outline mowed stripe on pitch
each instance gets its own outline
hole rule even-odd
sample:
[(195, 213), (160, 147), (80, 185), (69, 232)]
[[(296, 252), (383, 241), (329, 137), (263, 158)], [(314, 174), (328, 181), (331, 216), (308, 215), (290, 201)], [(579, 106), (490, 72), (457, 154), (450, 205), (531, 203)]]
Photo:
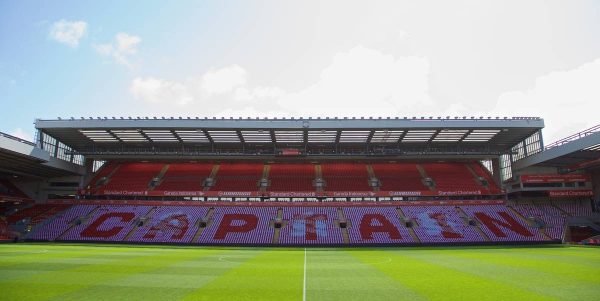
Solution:
[(232, 258), (226, 259), (232, 261), (244, 261), (239, 267), (234, 268), (187, 296), (184, 300), (225, 300), (229, 301), (238, 300), (302, 300), (304, 249), (267, 249), (251, 259), (244, 258), (240, 259)]
[[(109, 288), (104, 286), (104, 284), (123, 279), (135, 274), (146, 273), (178, 262), (209, 255), (217, 251), (203, 250), (199, 252), (191, 252), (187, 250), (150, 248), (146, 249), (124, 247), (115, 252), (116, 248), (106, 248), (106, 253), (102, 255), (94, 254), (101, 258), (114, 257), (118, 259), (103, 263), (75, 264), (65, 265), (70, 268), (55, 271), (43, 272), (27, 277), (0, 282), (0, 290), (4, 291), (7, 300), (20, 300), (24, 299), (31, 300), (66, 300), (77, 299), (81, 300), (82, 296), (87, 296), (92, 290), (97, 292), (91, 296), (100, 299), (118, 299), (119, 295)], [(82, 247), (81, 253), (86, 254), (86, 248)], [(128, 253), (135, 253), (135, 256), (128, 256)], [(104, 289), (95, 290), (99, 286)], [(159, 300), (165, 298), (156, 298), (153, 300)], [(121, 298), (124, 300), (132, 298)]]
[[(438, 264), (429, 262), (405, 254), (406, 250), (398, 250), (372, 251), (370, 255), (379, 254), (391, 257), (392, 261), (389, 265), (373, 265), (393, 279), (430, 300), (438, 300), (442, 301), (455, 300), (557, 300), (553, 298), (488, 278), (448, 268)], [(351, 253), (362, 260), (369, 259), (363, 252)], [(413, 250), (417, 252), (423, 250)]]
[(517, 254), (466, 252), (442, 252), (438, 252), (407, 255), (412, 257), (455, 270), (487, 278), (541, 294), (566, 300), (582, 300), (590, 297), (590, 293), (600, 294), (600, 270), (592, 269), (582, 266), (565, 264), (555, 258), (546, 258), (542, 256), (534, 260), (529, 258), (520, 258)]
[[(387, 265), (391, 262), (389, 256), (370, 255), (370, 249), (308, 249), (307, 284), (307, 301), (320, 300), (342, 300), (346, 301), (359, 300), (363, 301), (370, 300), (412, 300), (416, 301), (427, 300), (414, 291), (400, 284), (375, 267), (379, 265)], [(364, 262), (351, 254), (357, 252), (364, 252)]]
[(126, 277), (115, 278), (68, 294), (59, 296), (53, 300), (81, 300), (88, 299), (103, 300), (107, 299), (114, 300), (179, 300), (233, 268), (237, 267), (241, 263), (224, 262), (219, 259), (228, 256), (239, 256), (250, 258), (254, 256), (252, 250), (216, 249), (187, 249), (182, 251), (186, 255), (176, 260), (166, 260), (150, 269), (131, 274)]

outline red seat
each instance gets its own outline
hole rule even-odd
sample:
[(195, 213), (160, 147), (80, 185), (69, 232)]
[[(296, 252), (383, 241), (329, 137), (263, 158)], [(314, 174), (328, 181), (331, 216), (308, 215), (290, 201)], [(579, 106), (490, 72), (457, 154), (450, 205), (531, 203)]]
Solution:
[(270, 167), (269, 178), (270, 182), (269, 191), (314, 191), (313, 181), (315, 178), (315, 168), (313, 164), (272, 164)]
[(380, 183), (380, 190), (385, 191), (422, 191), (430, 189), (422, 183), (422, 178), (415, 163), (374, 163), (372, 166), (374, 172)]
[(369, 178), (366, 164), (346, 163), (328, 163), (321, 165), (322, 176), (326, 183), (324, 190), (329, 191), (372, 191), (372, 187), (369, 184)]

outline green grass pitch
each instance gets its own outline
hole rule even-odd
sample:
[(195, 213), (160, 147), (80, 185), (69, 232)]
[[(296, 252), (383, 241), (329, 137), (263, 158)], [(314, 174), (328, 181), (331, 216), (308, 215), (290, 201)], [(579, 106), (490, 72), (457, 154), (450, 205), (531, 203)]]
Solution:
[(286, 300), (529, 300), (600, 300), (600, 248), (559, 246), (549, 247), (459, 247), (437, 248), (287, 248), (233, 248), (109, 245), (45, 244), (0, 244), (0, 300)]

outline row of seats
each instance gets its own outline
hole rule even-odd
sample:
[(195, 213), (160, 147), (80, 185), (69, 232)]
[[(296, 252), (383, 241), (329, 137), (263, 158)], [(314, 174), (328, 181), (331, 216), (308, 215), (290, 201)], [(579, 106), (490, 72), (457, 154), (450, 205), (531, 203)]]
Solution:
[(149, 189), (149, 184), (152, 179), (159, 175), (160, 172), (165, 165), (161, 163), (128, 163), (126, 164), (121, 164), (114, 174), (110, 178), (107, 184), (102, 188), (105, 190), (109, 190), (120, 191), (124, 190), (133, 191), (145, 191)]
[(174, 191), (187, 191), (185, 190), (199, 191), (203, 190), (203, 181), (210, 175), (213, 168), (213, 164), (191, 163), (186, 164), (170, 164), (160, 184), (156, 188), (157, 190)]
[(271, 164), (269, 173), (270, 185), (267, 190), (274, 191), (314, 191), (313, 181), (315, 178), (315, 167), (311, 164)]
[[(151, 243), (236, 244), (269, 245), (275, 240), (280, 244), (288, 245), (311, 244), (326, 245), (347, 244), (394, 244), (445, 243), (511, 242), (542, 242), (560, 238), (553, 233), (546, 236), (538, 226), (531, 224), (513, 208), (503, 205), (422, 206), (325, 207), (221, 206), (212, 208), (200, 206), (183, 206), (75, 205), (34, 230), (27, 238), (35, 240), (138, 242)], [(553, 220), (559, 218), (539, 210), (534, 213), (549, 225), (556, 226), (559, 222), (564, 228), (564, 220)], [(524, 207), (518, 210), (529, 210)]]
[[(120, 164), (110, 164), (98, 172), (92, 183), (102, 183), (101, 179), (109, 177), (107, 183), (93, 188), (100, 188), (105, 191), (144, 191), (148, 190), (167, 191), (197, 191), (204, 190), (204, 181), (215, 171), (214, 185), (206, 189), (213, 191), (258, 191), (265, 168), (263, 163), (223, 163), (216, 165), (209, 163), (169, 163), (165, 173), (155, 187), (150, 187), (150, 181), (158, 176), (166, 165), (162, 163), (122, 163)], [(425, 191), (430, 189), (425, 183), (416, 163), (375, 163), (371, 164), (355, 163), (320, 163), (321, 175), (325, 182), (324, 191), (370, 191), (374, 189), (369, 182), (371, 176), (368, 168), (372, 168), (372, 175), (380, 181), (379, 191)], [(456, 191), (472, 191), (487, 190), (476, 179), (475, 175), (469, 170), (469, 164), (476, 167), (473, 171), (476, 175), (488, 180), (490, 191), (499, 192), (493, 183), (489, 174), (480, 164), (458, 163), (422, 163), (423, 171), (433, 179), (437, 190)], [(267, 191), (315, 191), (314, 180), (319, 176), (314, 164), (300, 164), (282, 163), (269, 165), (267, 176), (268, 184)]]
[(460, 163), (425, 163), (421, 165), (428, 176), (434, 180), (436, 189), (445, 191), (462, 190), (466, 191), (481, 190), (482, 186), (478, 183), (473, 175), (469, 170), (466, 164)]
[(9, 215), (7, 219), (8, 223), (13, 224), (24, 220), (34, 225), (59, 212), (67, 209), (71, 205), (61, 205), (39, 204), (35, 204), (31, 206), (20, 210), (10, 215)]

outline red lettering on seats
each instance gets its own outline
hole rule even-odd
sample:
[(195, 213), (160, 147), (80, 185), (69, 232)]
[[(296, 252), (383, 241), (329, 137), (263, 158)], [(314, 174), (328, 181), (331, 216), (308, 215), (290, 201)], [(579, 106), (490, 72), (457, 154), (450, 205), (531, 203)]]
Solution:
[(114, 236), (123, 230), (124, 226), (116, 226), (106, 230), (99, 230), (98, 228), (104, 223), (108, 220), (112, 218), (120, 218), (122, 223), (130, 222), (135, 216), (135, 214), (131, 212), (109, 212), (104, 214), (99, 217), (91, 224), (87, 228), (81, 232), (81, 237), (101, 237), (106, 238)]
[[(214, 239), (224, 239), (228, 233), (245, 233), (255, 229), (258, 223), (258, 217), (254, 215), (250, 214), (225, 214), (222, 219), (220, 224), (214, 236)], [(245, 223), (241, 225), (234, 225), (233, 221), (242, 221)]]
[(326, 220), (327, 218), (325, 214), (314, 214), (316, 215), (307, 216), (305, 219), (305, 239), (308, 240), (317, 240), (317, 236), (316, 221), (319, 220)]
[[(401, 235), (399, 231), (384, 215), (380, 214), (365, 214), (362, 218), (360, 224), (360, 231), (362, 239), (373, 239), (373, 233), (378, 233), (383, 232), (387, 233), (391, 239), (402, 239)], [(381, 225), (373, 225), (372, 222), (376, 221)]]
[(184, 214), (175, 214), (167, 217), (149, 229), (143, 238), (148, 239), (154, 239), (158, 232), (174, 231), (170, 239), (182, 239), (188, 230), (189, 226), (189, 222), (187, 216)]
[(496, 218), (491, 217), (485, 213), (481, 212), (476, 212), (475, 215), (480, 221), (498, 237), (504, 237), (508, 236), (497, 226), (500, 226), (506, 229), (510, 230), (523, 236), (529, 237), (534, 235), (512, 217), (506, 212), (498, 212), (498, 215), (505, 220), (494, 219)]
[(447, 223), (446, 217), (443, 213), (437, 212), (439, 213), (429, 213), (430, 218), (434, 219), (441, 228), (442, 229), (441, 233), (444, 238), (462, 238), (463, 236), (462, 234), (455, 232), (453, 228)]

